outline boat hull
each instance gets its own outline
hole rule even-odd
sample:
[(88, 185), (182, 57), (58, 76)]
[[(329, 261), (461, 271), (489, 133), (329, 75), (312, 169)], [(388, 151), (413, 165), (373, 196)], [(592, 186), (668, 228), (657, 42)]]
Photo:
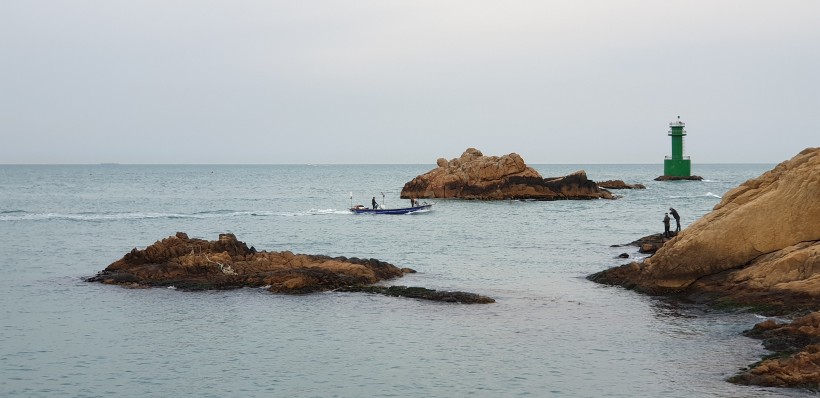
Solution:
[(386, 209), (371, 209), (367, 208), (359, 207), (350, 208), (350, 211), (356, 214), (406, 214), (431, 209), (432, 204), (428, 204), (417, 206), (404, 208)]

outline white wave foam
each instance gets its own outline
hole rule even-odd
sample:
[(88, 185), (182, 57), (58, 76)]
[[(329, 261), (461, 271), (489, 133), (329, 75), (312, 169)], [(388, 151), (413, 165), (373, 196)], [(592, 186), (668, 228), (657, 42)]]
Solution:
[(316, 216), (338, 214), (347, 214), (350, 212), (346, 210), (330, 209), (311, 209), (306, 211), (285, 213), (278, 213), (278, 215), (289, 217), (312, 216)]
[(332, 214), (337, 210), (333, 209), (312, 209), (308, 211), (310, 212), (309, 213), (314, 215), (331, 214)]
[(686, 199), (707, 198), (713, 198), (722, 199), (722, 197), (711, 192), (707, 192), (707, 193), (701, 195), (685, 196), (669, 196), (669, 198), (674, 199)]

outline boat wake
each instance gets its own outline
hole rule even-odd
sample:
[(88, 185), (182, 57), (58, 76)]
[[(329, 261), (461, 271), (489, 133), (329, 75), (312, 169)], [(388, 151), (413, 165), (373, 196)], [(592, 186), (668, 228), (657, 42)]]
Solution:
[(272, 213), (267, 215), (276, 216), (294, 217), (307, 216), (316, 216), (338, 214), (346, 214), (350, 213), (346, 210), (328, 209), (310, 209), (310, 210), (298, 212), (278, 213)]
[(702, 198), (713, 198), (722, 199), (722, 197), (711, 192), (707, 192), (707, 193), (701, 195), (687, 196), (669, 196), (669, 198), (674, 199), (680, 199), (695, 198), (693, 199)]
[(189, 213), (138, 212), (82, 212), (74, 213), (44, 212), (40, 213), (17, 210), (0, 212), (0, 222), (25, 221), (46, 221), (61, 220), (79, 222), (101, 222), (131, 220), (169, 219), (213, 219), (243, 217), (292, 217), (340, 214), (349, 214), (348, 210), (326, 209), (310, 209), (305, 211), (289, 212), (221, 210)]

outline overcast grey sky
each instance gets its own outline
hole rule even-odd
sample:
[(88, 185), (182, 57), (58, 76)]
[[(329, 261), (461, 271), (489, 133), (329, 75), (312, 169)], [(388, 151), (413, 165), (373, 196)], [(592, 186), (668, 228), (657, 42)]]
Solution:
[(438, 157), (454, 158), (472, 146), (491, 156), (517, 152), (529, 163), (659, 163), (671, 152), (667, 126), (678, 114), (687, 125), (686, 153), (697, 163), (777, 163), (820, 141), (820, 1), (653, 1), (495, 1), (473, 0), (269, 1), (0, 0), (0, 163), (434, 163)]

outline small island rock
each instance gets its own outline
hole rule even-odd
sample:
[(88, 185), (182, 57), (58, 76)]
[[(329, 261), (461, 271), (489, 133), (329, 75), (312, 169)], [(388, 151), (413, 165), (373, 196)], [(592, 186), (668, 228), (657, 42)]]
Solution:
[(612, 193), (599, 187), (595, 182), (588, 179), (584, 171), (579, 171), (566, 176), (554, 178), (542, 178), (538, 172), (525, 164), (520, 155), (513, 153), (502, 156), (484, 156), (480, 150), (469, 148), (459, 157), (448, 161), (442, 158), (438, 159), (437, 168), (417, 177), (405, 184), (401, 192), (401, 198), (450, 198), (488, 200), (517, 199), (546, 200), (579, 199), (613, 199)]
[(396, 278), (415, 271), (408, 268), (399, 268), (391, 264), (374, 259), (366, 259), (297, 254), (288, 251), (278, 252), (259, 251), (238, 240), (233, 234), (220, 234), (216, 241), (189, 238), (186, 233), (179, 232), (175, 235), (158, 241), (142, 250), (134, 249), (87, 281), (121, 285), (129, 287), (174, 287), (184, 290), (202, 290), (231, 289), (245, 287), (267, 287), (270, 292), (297, 294), (331, 290), (361, 291), (439, 301), (469, 303), (492, 303), (493, 299), (475, 294), (462, 292), (442, 292), (421, 288), (395, 288), (382, 286), (368, 290), (369, 286), (377, 282)]
[(270, 286), (271, 292), (304, 293), (332, 289), (343, 285), (358, 284), (370, 284), (383, 280), (402, 276), (406, 272), (391, 264), (374, 259), (365, 259), (296, 254), (287, 251), (279, 252), (256, 251), (237, 239), (233, 234), (220, 234), (217, 241), (190, 238), (184, 233), (180, 232), (175, 235), (158, 241), (142, 250), (134, 249), (88, 281), (136, 286), (172, 286), (186, 290), (225, 289)]

